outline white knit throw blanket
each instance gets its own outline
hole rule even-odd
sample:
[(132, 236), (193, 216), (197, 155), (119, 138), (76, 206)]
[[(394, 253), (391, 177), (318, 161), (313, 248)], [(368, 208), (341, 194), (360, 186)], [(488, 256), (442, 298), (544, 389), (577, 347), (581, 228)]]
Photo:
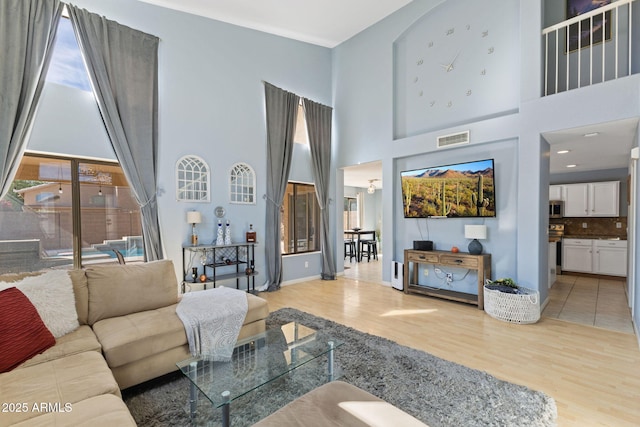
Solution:
[(247, 297), (245, 291), (222, 287), (208, 290), (193, 292), (184, 294), (176, 309), (177, 314), (184, 324), (189, 344), (190, 351), (193, 356), (199, 356), (216, 361), (230, 361), (241, 327), (244, 322), (248, 309)]

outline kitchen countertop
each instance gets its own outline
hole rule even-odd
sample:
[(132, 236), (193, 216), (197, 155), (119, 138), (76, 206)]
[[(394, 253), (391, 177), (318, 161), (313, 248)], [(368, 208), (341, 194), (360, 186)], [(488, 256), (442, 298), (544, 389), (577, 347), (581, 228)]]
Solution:
[(618, 236), (596, 235), (568, 235), (564, 234), (563, 238), (578, 239), (584, 239), (605, 240), (626, 240), (626, 236), (622, 237)]

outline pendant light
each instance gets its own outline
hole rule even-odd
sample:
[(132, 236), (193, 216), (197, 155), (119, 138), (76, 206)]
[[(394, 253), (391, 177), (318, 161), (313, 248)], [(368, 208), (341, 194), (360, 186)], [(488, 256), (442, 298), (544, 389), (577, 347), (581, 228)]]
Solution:
[(368, 194), (374, 194), (376, 190), (376, 186), (372, 183), (376, 180), (369, 180), (370, 185), (369, 186), (367, 190)]

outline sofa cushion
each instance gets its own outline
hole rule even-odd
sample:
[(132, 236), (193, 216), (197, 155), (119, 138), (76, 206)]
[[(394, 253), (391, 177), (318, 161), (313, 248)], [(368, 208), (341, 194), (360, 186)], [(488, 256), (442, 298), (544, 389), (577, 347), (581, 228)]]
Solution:
[(93, 324), (93, 330), (102, 346), (104, 356), (110, 367), (118, 367), (188, 343), (183, 323), (175, 313), (176, 304), (170, 306), (101, 320)]
[(172, 260), (161, 260), (146, 263), (119, 265), (98, 265), (87, 267), (85, 271), (88, 282), (89, 297), (88, 324), (92, 325), (99, 320), (165, 307), (177, 303), (178, 299), (178, 286)]
[(74, 270), (68, 270), (68, 274), (71, 279), (75, 296), (76, 312), (77, 312), (78, 320), (81, 325), (86, 325), (88, 318), (88, 287), (87, 278), (84, 270), (80, 269), (76, 269)]
[(36, 308), (41, 318), (54, 337), (58, 338), (76, 329), (79, 325), (76, 309), (74, 292), (71, 280), (66, 270), (47, 270), (38, 272), (34, 275), (30, 275), (12, 283), (0, 282), (0, 290), (13, 286), (17, 287), (26, 295)]
[[(102, 346), (103, 353), (110, 367), (115, 368), (150, 356), (163, 351), (188, 344), (184, 325), (175, 312), (177, 304), (154, 310), (149, 310), (124, 316), (110, 318), (101, 320), (93, 324), (93, 330)], [(248, 310), (243, 325), (263, 321), (268, 315), (268, 306), (266, 300), (246, 292), (248, 303)], [(263, 332), (257, 329), (255, 333)]]
[(262, 320), (267, 318), (269, 314), (268, 304), (266, 300), (264, 299), (249, 293), (247, 293), (248, 311), (245, 319), (243, 324), (245, 325), (257, 321)]
[(120, 390), (102, 355), (97, 352), (90, 351), (68, 356), (62, 358), (0, 374), (0, 394), (3, 402), (18, 402), (31, 410), (23, 412), (0, 413), (0, 425), (10, 425), (42, 414), (32, 410), (34, 406), (43, 403), (47, 403), (64, 405), (68, 403), (72, 405), (88, 398), (105, 394), (112, 394), (121, 398)]
[(55, 345), (42, 353), (31, 358), (17, 368), (23, 368), (52, 360), (58, 359), (70, 355), (88, 351), (92, 351), (101, 352), (101, 347), (95, 335), (89, 326), (83, 325), (74, 331), (57, 339)]
[(48, 427), (52, 426), (61, 427), (92, 426), (90, 427), (111, 427), (115, 426), (119, 427), (136, 426), (135, 422), (125, 403), (119, 398), (111, 394), (107, 394), (89, 398), (70, 405), (71, 411), (60, 411), (47, 413), (16, 424), (13, 427)]
[(44, 324), (34, 306), (22, 292), (13, 286), (0, 292), (0, 372), (9, 371), (25, 361), (55, 344), (55, 339), (51, 333)]

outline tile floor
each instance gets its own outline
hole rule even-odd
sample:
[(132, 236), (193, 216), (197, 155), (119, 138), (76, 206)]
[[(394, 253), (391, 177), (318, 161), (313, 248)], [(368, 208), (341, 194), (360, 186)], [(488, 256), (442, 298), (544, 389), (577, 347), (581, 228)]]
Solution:
[(558, 276), (549, 293), (549, 302), (542, 313), (544, 316), (621, 332), (633, 334), (633, 329), (630, 311), (627, 301), (626, 288), (626, 281), (613, 279), (602, 279), (565, 274)]
[[(627, 303), (626, 282), (622, 279), (603, 279), (564, 274), (557, 277), (556, 283), (550, 288), (549, 301), (541, 316), (553, 318), (570, 322), (583, 324), (630, 334), (634, 334), (630, 310)], [(367, 262), (344, 261), (344, 276), (348, 278), (378, 283), (382, 283), (382, 258), (379, 254), (379, 260)]]

